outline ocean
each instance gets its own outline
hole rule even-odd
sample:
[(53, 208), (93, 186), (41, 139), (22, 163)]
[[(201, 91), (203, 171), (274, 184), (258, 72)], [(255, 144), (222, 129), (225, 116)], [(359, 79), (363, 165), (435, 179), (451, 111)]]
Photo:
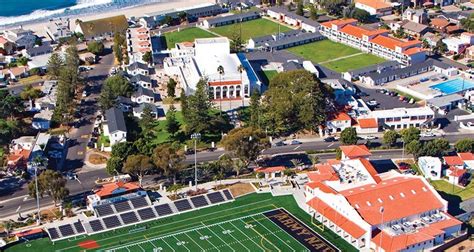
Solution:
[(123, 8), (156, 2), (162, 2), (167, 0), (0, 0), (0, 28), (4, 28), (27, 23), (54, 18), (76, 15), (80, 15), (90, 13)]

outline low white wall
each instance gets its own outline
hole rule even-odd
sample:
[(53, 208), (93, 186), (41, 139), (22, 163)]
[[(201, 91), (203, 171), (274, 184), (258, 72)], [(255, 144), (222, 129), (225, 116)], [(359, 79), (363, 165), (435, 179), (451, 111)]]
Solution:
[(397, 84), (396, 89), (402, 92), (415, 97), (423, 100), (427, 100), (433, 98), (435, 97), (432, 94), (428, 95), (423, 94), (413, 89), (411, 89), (407, 86), (398, 85)]

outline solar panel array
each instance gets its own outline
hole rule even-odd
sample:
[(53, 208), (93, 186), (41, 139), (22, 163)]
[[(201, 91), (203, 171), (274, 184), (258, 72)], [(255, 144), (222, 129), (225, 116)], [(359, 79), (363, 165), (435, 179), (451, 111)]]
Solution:
[(138, 222), (138, 219), (135, 213), (135, 212), (131, 211), (133, 212), (129, 212), (121, 214), (120, 216), (124, 224), (128, 224)]
[(226, 190), (209, 193), (175, 201), (171, 203), (166, 203), (149, 207), (145, 207), (150, 205), (145, 197), (139, 197), (116, 203), (105, 205), (96, 206), (95, 210), (99, 218), (86, 222), (90, 228), (85, 228), (80, 220), (70, 224), (66, 224), (56, 227), (48, 228), (47, 230), (50, 236), (51, 240), (56, 240), (62, 238), (80, 234), (85, 232), (90, 233), (94, 233), (122, 226), (149, 220), (170, 215), (176, 213), (204, 207), (234, 199), (230, 191)]
[(161, 205), (155, 206), (155, 209), (159, 217), (164, 216), (174, 213), (169, 205), (170, 204), (163, 204)]
[(105, 216), (109, 215), (114, 214), (114, 212), (110, 204), (106, 205), (104, 205), (96, 206), (95, 208), (98, 215), (99, 216)]
[(102, 219), (104, 223), (107, 228), (112, 228), (117, 227), (121, 225), (121, 223), (117, 216), (109, 216), (111, 217), (106, 217)]
[(206, 206), (208, 205), (207, 198), (206, 200), (205, 196), (201, 195), (199, 196), (198, 196), (190, 198), (194, 206), (197, 208), (201, 207)]
[(188, 199), (184, 199), (176, 201), (175, 200), (174, 204), (178, 210), (180, 212), (192, 209), (192, 205), (191, 207), (190, 203)]

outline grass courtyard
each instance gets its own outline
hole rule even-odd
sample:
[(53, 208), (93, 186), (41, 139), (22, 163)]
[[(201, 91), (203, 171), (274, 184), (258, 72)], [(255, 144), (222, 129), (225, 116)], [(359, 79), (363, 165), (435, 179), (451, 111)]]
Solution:
[(354, 48), (338, 43), (326, 39), (326, 40), (319, 41), (295, 47), (289, 48), (288, 50), (296, 55), (300, 56), (315, 63), (321, 64), (330, 69), (339, 72), (344, 72), (350, 70), (361, 68), (383, 62), (386, 60), (373, 55), (364, 53)]
[(458, 186), (454, 186), (450, 183), (444, 180), (437, 180), (435, 181), (431, 181), (431, 183), (436, 190), (439, 191), (452, 195), (460, 197), (460, 199), (464, 201), (473, 197), (474, 197), (474, 183), (472, 182), (470, 183), (464, 188)]
[(174, 48), (175, 44), (188, 41), (192, 42), (197, 38), (207, 38), (216, 37), (215, 35), (204, 30), (196, 27), (190, 27), (192, 28), (181, 29), (183, 30), (166, 33), (164, 35), (166, 39), (166, 43), (168, 48)]
[[(242, 39), (246, 42), (250, 38), (254, 37), (258, 37), (266, 35), (276, 34), (279, 30), (279, 24), (275, 22), (266, 19), (260, 18), (258, 19), (242, 22)], [(240, 23), (234, 24), (212, 28), (210, 30), (225, 37), (232, 38), (234, 34), (240, 32)], [(291, 29), (283, 25), (280, 25), (280, 30), (282, 33)]]
[(321, 240), (326, 244), (332, 244), (342, 251), (355, 251), (357, 250), (341, 238), (327, 229), (322, 230), (319, 226), (312, 223), (309, 215), (298, 207), (292, 196), (284, 196), (274, 197), (270, 194), (252, 194), (240, 197), (233, 202), (176, 215), (99, 234), (60, 241), (53, 244), (46, 238), (18, 244), (5, 251), (28, 251), (33, 250), (37, 252), (48, 251), (138, 251), (199, 251), (206, 250), (229, 251), (308, 251), (302, 240), (298, 241), (296, 237), (297, 232), (279, 225), (269, 213), (285, 209), (293, 219), (302, 222), (316, 235), (322, 236)]

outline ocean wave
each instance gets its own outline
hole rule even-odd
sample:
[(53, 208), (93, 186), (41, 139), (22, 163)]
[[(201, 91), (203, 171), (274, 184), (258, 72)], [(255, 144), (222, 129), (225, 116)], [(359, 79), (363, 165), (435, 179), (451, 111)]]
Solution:
[(77, 0), (76, 5), (67, 8), (63, 8), (55, 10), (37, 10), (29, 14), (13, 17), (0, 17), (0, 28), (4, 28), (9, 27), (16, 25), (24, 24), (42, 20), (45, 20), (67, 16), (86, 14), (92, 12), (102, 10), (102, 11), (133, 6), (143, 4), (154, 2), (160, 2), (163, 0)]

